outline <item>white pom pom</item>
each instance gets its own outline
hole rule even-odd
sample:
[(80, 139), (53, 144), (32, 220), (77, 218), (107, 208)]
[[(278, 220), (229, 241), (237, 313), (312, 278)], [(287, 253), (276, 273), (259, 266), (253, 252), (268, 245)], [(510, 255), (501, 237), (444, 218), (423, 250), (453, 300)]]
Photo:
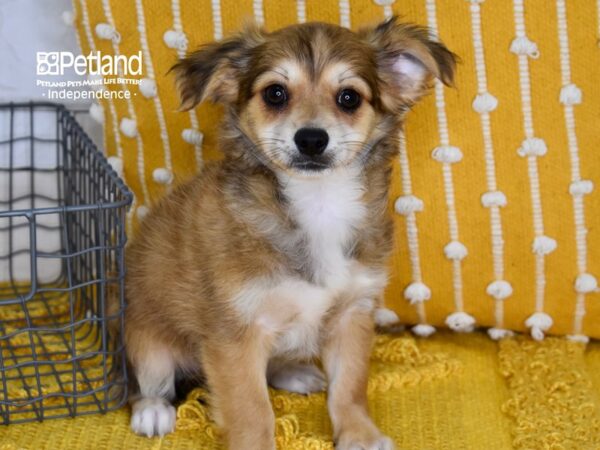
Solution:
[(69, 10), (62, 12), (61, 17), (63, 21), (64, 24), (68, 26), (72, 26), (74, 23), (75, 17), (73, 12)]
[(121, 42), (121, 38), (120, 34), (116, 30), (116, 29), (107, 23), (98, 23), (95, 28), (95, 32), (98, 37), (102, 39), (110, 40), (117, 44)]
[(406, 287), (404, 291), (404, 297), (408, 300), (413, 304), (426, 301), (431, 298), (431, 292), (429, 288), (425, 284), (421, 282), (413, 282)]
[(516, 54), (521, 55), (526, 55), (534, 59), (539, 58), (540, 54), (538, 49), (537, 44), (531, 41), (527, 37), (523, 36), (522, 37), (518, 37), (513, 40), (510, 47), (510, 51)]
[(129, 118), (123, 118), (120, 123), (120, 129), (123, 134), (128, 137), (133, 138), (137, 136), (137, 126), (136, 121), (133, 120)]
[(116, 156), (112, 156), (108, 158), (107, 159), (107, 160), (110, 165), (117, 174), (121, 177), (123, 177), (123, 160), (120, 158)]
[(571, 183), (569, 189), (570, 194), (573, 196), (580, 196), (584, 195), (589, 194), (594, 190), (594, 183), (590, 180), (580, 180)]
[(574, 105), (582, 103), (582, 93), (579, 87), (574, 84), (569, 84), (562, 87), (560, 93), (559, 99), (561, 104), (568, 105)]
[(534, 339), (538, 341), (543, 340), (544, 336), (544, 332), (548, 330), (553, 324), (553, 320), (548, 314), (541, 312), (536, 312), (526, 320), (525, 325), (529, 328), (531, 328), (531, 335)]
[(523, 141), (521, 145), (517, 152), (521, 156), (541, 156), (545, 155), (547, 151), (547, 147), (544, 140), (539, 138), (528, 138)]
[(428, 337), (434, 333), (436, 331), (434, 327), (428, 324), (419, 324), (411, 328), (411, 331), (416, 335), (422, 337)]
[(202, 144), (203, 140), (203, 135), (200, 131), (190, 128), (188, 128), (183, 130), (182, 135), (183, 140), (190, 144), (194, 145), (199, 146)]
[(105, 123), (104, 122), (104, 112), (103, 108), (100, 104), (96, 103), (92, 103), (90, 106), (89, 112), (91, 117), (97, 122), (101, 124)]
[(380, 6), (390, 6), (396, 1), (394, 0), (373, 0), (375, 4), (379, 5)]
[(495, 206), (502, 207), (506, 206), (507, 202), (506, 196), (503, 192), (499, 191), (491, 191), (484, 193), (481, 197), (481, 202), (484, 207), (490, 207)]
[(434, 149), (432, 153), (432, 158), (440, 162), (450, 164), (458, 162), (462, 160), (463, 155), (461, 151), (458, 147), (452, 146), (439, 146)]
[(424, 207), (423, 201), (415, 196), (413, 195), (406, 195), (398, 198), (395, 203), (395, 210), (398, 214), (407, 216), (411, 213), (422, 211)]
[(478, 113), (482, 113), (494, 111), (497, 107), (498, 103), (498, 99), (491, 94), (487, 92), (477, 95), (474, 100), (472, 104), (473, 109)]
[(151, 98), (157, 96), (157, 87), (156, 83), (153, 79), (149, 78), (144, 78), (140, 80), (139, 89), (143, 96), (147, 98)]
[(514, 332), (510, 330), (498, 328), (491, 328), (487, 330), (487, 332), (490, 338), (497, 341), (505, 338), (514, 336)]
[(172, 172), (165, 168), (158, 168), (153, 171), (153, 178), (155, 182), (159, 184), (166, 185), (171, 184), (173, 180), (173, 176)]
[(375, 324), (379, 327), (388, 327), (397, 324), (400, 320), (397, 314), (393, 311), (387, 308), (376, 308), (374, 316)]
[(493, 297), (497, 300), (503, 300), (507, 298), (512, 295), (513, 291), (512, 287), (510, 283), (504, 280), (496, 280), (488, 285), (486, 289), (487, 294)]
[(567, 335), (566, 337), (569, 341), (578, 343), (585, 344), (589, 343), (589, 337), (584, 335), (579, 334), (577, 335)]
[(557, 244), (556, 240), (551, 238), (547, 236), (539, 236), (534, 239), (532, 247), (533, 252), (539, 255), (546, 255), (552, 252), (557, 248)]
[(537, 341), (540, 341), (544, 339), (544, 331), (538, 327), (531, 327), (530, 333), (533, 339)]
[(467, 256), (468, 252), (467, 248), (461, 242), (457, 241), (452, 241), (444, 247), (444, 253), (447, 258), (453, 260), (459, 260), (459, 261), (463, 259)]
[(165, 43), (169, 48), (176, 49), (182, 51), (186, 51), (188, 44), (188, 40), (186, 36), (183, 32), (179, 31), (172, 30), (168, 30), (163, 34), (163, 39)]
[(470, 315), (464, 312), (456, 312), (451, 314), (446, 318), (445, 322), (448, 327), (454, 331), (459, 332), (472, 332), (474, 328), (475, 323), (475, 319)]
[(584, 273), (577, 276), (575, 283), (575, 290), (579, 293), (585, 294), (598, 291), (598, 283), (596, 278), (592, 275), (588, 273)]
[(136, 209), (136, 213), (139, 220), (143, 220), (148, 214), (149, 212), (149, 208), (143, 205), (141, 205)]

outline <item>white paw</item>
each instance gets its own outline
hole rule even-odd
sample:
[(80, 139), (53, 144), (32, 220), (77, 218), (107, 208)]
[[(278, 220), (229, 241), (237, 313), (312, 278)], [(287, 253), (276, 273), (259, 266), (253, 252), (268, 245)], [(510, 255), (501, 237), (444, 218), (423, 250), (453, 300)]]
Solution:
[(375, 324), (379, 327), (388, 327), (397, 324), (400, 320), (397, 314), (393, 311), (389, 309), (385, 308), (377, 308), (375, 312), (374, 321), (375, 319)]
[(394, 450), (395, 446), (393, 442), (390, 438), (386, 436), (382, 436), (374, 442), (369, 444), (359, 443), (351, 443), (347, 450)]
[(301, 394), (307, 394), (326, 390), (327, 382), (325, 376), (318, 368), (313, 365), (295, 364), (290, 364), (284, 366), (269, 374), (269, 384), (276, 389), (280, 389)]
[(157, 436), (162, 436), (167, 433), (173, 432), (176, 420), (176, 413), (175, 408), (164, 399), (156, 397), (150, 398), (143, 398), (135, 402), (132, 407), (131, 428), (137, 434), (144, 435), (148, 437)]

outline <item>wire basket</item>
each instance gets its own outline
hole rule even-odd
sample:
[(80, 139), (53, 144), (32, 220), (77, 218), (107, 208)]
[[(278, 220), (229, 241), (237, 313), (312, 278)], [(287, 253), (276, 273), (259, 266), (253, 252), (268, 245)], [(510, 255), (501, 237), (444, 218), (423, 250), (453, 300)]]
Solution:
[(7, 424), (109, 411), (122, 406), (128, 396), (123, 343), (125, 217), (132, 195), (70, 113), (62, 106), (50, 103), (0, 104), (0, 423)]

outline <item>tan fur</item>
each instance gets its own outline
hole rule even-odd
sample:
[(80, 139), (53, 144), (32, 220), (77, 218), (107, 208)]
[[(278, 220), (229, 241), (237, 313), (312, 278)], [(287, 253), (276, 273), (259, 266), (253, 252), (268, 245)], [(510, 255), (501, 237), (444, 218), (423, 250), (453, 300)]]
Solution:
[[(338, 448), (389, 449), (394, 445), (378, 431), (367, 413), (366, 387), (369, 355), (373, 333), (373, 314), (385, 285), (387, 258), (391, 250), (392, 226), (387, 210), (387, 195), (393, 157), (404, 111), (425, 91), (433, 75), (450, 82), (455, 58), (440, 44), (429, 41), (424, 30), (391, 21), (357, 34), (333, 25), (309, 23), (270, 33), (251, 27), (221, 43), (211, 44), (194, 53), (174, 67), (185, 108), (207, 99), (223, 103), (226, 111), (222, 138), (223, 162), (208, 164), (201, 174), (177, 188), (154, 207), (127, 250), (127, 301), (125, 336), (128, 358), (140, 387), (134, 402), (133, 429), (140, 434), (159, 434), (172, 428), (172, 412), (163, 399), (172, 400), (176, 375), (203, 375), (211, 392), (214, 414), (231, 449), (274, 449), (274, 419), (267, 393), (267, 371), (299, 376), (290, 386), (304, 383), (302, 377), (318, 377), (316, 369), (299, 372), (302, 364), (321, 357), (328, 381), (329, 407)], [(319, 126), (330, 134), (330, 145), (323, 155), (323, 170), (311, 171), (295, 168), (296, 149), (290, 141), (297, 128)], [(290, 97), (284, 108), (276, 110), (266, 104), (262, 92), (273, 83), (284, 85)], [(351, 87), (362, 96), (362, 104), (350, 113), (335, 103), (339, 91)], [(394, 59), (406, 55), (427, 76), (417, 80), (395, 72)], [(322, 382), (308, 383), (306, 389), (318, 389)]]

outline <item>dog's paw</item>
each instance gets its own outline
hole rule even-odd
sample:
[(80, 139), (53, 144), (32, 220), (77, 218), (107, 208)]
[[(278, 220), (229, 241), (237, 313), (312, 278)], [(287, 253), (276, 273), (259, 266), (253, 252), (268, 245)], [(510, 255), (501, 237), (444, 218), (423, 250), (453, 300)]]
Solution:
[(149, 437), (156, 436), (162, 436), (175, 430), (176, 412), (174, 407), (164, 399), (156, 397), (152, 398), (143, 398), (135, 402), (132, 407), (131, 428), (137, 434)]
[(275, 388), (301, 394), (308, 394), (314, 392), (324, 391), (328, 385), (324, 374), (315, 365), (301, 364), (290, 364), (279, 368), (269, 375), (269, 384)]
[(338, 433), (335, 446), (336, 450), (394, 450), (395, 446), (392, 440), (388, 437), (382, 434), (376, 426), (370, 419), (364, 417), (359, 420), (351, 421), (347, 422), (343, 428)]
[(387, 308), (376, 308), (374, 316), (375, 324), (379, 327), (383, 328), (398, 324), (400, 320), (397, 314), (393, 311)]
[(349, 439), (341, 439), (335, 446), (336, 450), (394, 450), (395, 446), (392, 440), (386, 436), (380, 436), (374, 439), (365, 440), (359, 437), (349, 437)]

